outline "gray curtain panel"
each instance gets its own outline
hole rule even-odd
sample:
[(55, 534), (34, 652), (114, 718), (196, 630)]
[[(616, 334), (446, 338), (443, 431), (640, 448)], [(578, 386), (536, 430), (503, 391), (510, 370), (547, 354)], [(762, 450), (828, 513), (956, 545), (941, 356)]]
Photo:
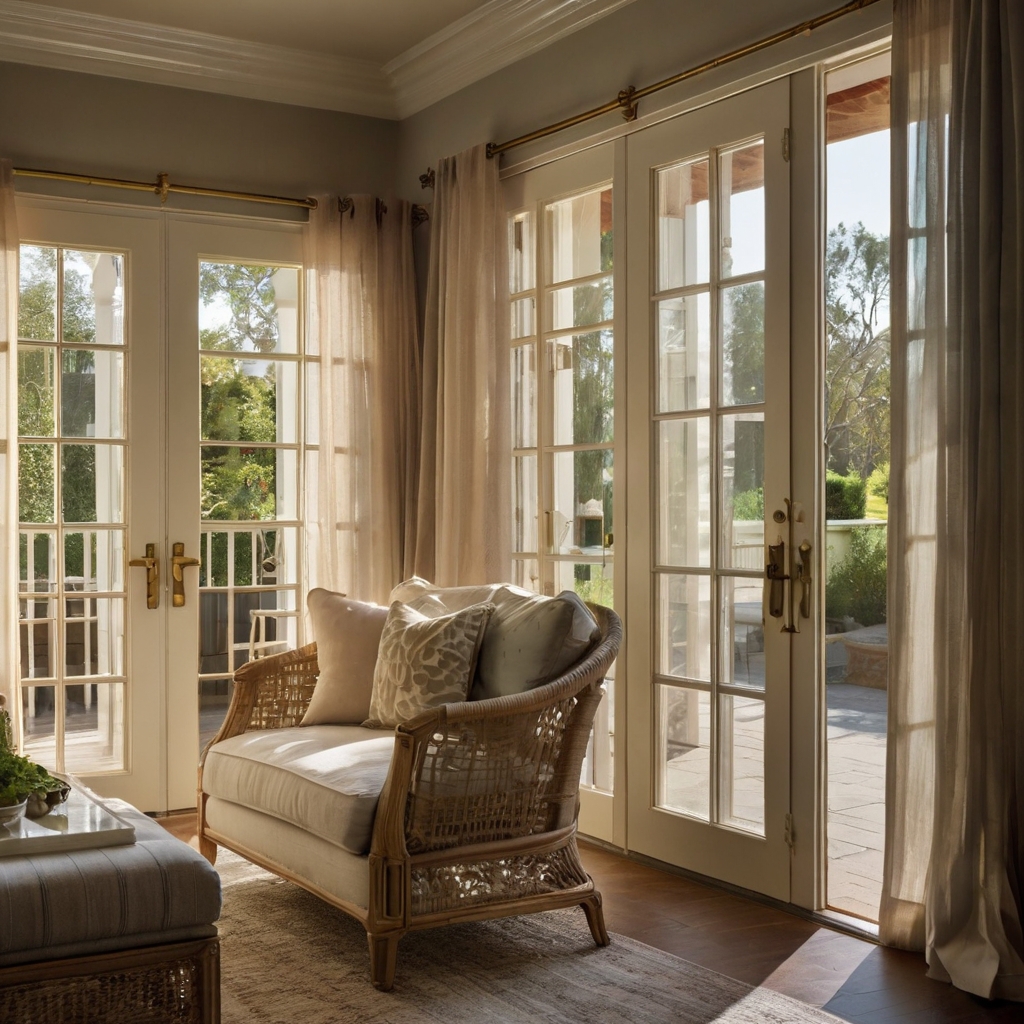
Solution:
[(898, 0), (894, 9), (893, 94), (893, 419), (890, 530), (890, 695), (886, 856), (880, 924), (883, 941), (926, 951), (930, 974), (983, 997), (1024, 1000), (1024, 938), (1022, 932), (1024, 765), (1024, 308), (1024, 7), (1015, 0)]

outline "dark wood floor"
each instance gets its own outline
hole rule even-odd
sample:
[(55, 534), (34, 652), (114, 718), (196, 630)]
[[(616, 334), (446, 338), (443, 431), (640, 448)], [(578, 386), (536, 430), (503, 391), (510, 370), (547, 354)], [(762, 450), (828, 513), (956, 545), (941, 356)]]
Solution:
[[(990, 1003), (926, 978), (923, 956), (883, 948), (797, 916), (631, 860), (607, 850), (581, 843), (584, 863), (603, 895), (608, 930), (630, 937), (752, 985), (762, 985), (824, 1009), (847, 1021), (873, 1024), (1024, 1024), (1024, 1008), (1020, 1004)], [(192, 813), (159, 819), (174, 835), (195, 844), (195, 818)]]

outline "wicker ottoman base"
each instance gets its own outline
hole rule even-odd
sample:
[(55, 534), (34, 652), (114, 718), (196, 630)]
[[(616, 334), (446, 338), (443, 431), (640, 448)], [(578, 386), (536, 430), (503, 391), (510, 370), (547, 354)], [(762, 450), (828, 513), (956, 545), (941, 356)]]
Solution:
[(200, 940), (0, 968), (0, 1021), (22, 1024), (220, 1024), (219, 943), (217, 937)]

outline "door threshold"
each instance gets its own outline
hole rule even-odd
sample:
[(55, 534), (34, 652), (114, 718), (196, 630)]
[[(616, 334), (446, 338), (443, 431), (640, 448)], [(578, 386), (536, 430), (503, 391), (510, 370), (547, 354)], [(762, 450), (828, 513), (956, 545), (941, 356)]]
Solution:
[(594, 837), (578, 834), (578, 842), (621, 856), (631, 861), (689, 879), (705, 886), (779, 910), (868, 942), (880, 944), (878, 927), (877, 923), (832, 909), (813, 910), (707, 876), (615, 845)]

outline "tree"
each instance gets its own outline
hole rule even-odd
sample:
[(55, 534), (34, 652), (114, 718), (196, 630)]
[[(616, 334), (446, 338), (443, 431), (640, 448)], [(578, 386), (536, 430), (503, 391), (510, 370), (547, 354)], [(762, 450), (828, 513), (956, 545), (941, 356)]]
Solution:
[(889, 327), (882, 322), (887, 314), (889, 287), (889, 238), (872, 234), (859, 223), (849, 230), (842, 224), (828, 232), (826, 255), (826, 410), (825, 437), (829, 453), (828, 468), (847, 476), (853, 471), (866, 480), (877, 466), (889, 461), (889, 398), (890, 384)]

